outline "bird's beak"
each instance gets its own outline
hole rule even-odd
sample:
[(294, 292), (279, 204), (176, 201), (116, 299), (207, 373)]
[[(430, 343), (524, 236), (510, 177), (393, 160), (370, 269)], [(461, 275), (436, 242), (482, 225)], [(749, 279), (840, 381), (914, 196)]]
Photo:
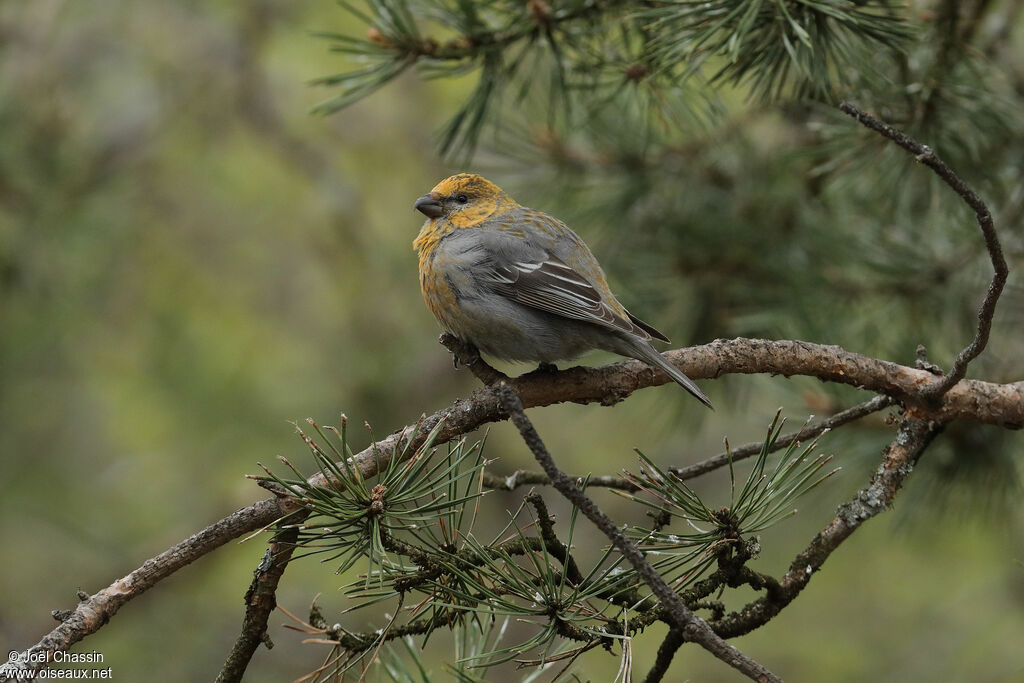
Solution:
[(444, 212), (440, 195), (436, 192), (431, 192), (424, 195), (417, 199), (413, 207), (431, 219), (439, 218)]

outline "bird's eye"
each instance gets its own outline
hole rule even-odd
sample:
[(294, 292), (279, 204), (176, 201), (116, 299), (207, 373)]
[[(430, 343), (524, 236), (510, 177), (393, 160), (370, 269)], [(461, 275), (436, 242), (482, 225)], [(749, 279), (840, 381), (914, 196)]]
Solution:
[(467, 203), (468, 201), (468, 196), (465, 194), (458, 194), (455, 198), (458, 203), (463, 204)]

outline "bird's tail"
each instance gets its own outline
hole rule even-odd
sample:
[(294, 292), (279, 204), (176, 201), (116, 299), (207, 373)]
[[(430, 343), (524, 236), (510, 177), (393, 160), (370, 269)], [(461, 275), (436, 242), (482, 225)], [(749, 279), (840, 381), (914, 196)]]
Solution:
[(639, 353), (637, 358), (664, 371), (673, 380), (710, 409), (714, 409), (710, 400), (695, 383), (652, 346), (648, 344), (637, 344), (635, 348)]

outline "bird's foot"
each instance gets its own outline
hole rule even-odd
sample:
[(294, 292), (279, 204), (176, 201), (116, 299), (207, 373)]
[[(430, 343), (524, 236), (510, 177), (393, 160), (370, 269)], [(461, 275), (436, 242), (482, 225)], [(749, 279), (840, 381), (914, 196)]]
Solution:
[(501, 380), (508, 379), (507, 375), (495, 369), (483, 360), (477, 348), (472, 344), (447, 333), (440, 335), (439, 342), (451, 352), (454, 369), (458, 369), (460, 365), (467, 367), (473, 374), (485, 384), (489, 385)]
[(449, 333), (443, 333), (439, 338), (439, 342), (448, 349), (452, 356), (453, 367), (457, 370), (461, 365), (470, 367), (482, 361), (478, 349), (472, 344), (462, 340)]

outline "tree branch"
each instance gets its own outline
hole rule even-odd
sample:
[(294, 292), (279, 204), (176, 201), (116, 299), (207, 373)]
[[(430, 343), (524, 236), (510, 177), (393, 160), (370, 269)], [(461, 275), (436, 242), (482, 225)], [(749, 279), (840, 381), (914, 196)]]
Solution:
[[(764, 373), (786, 376), (802, 375), (853, 386), (889, 396), (905, 406), (918, 406), (939, 422), (963, 419), (1015, 429), (1024, 428), (1024, 382), (997, 384), (975, 380), (960, 380), (936, 403), (922, 393), (936, 380), (932, 373), (847, 351), (839, 346), (817, 344), (796, 340), (774, 341), (738, 338), (731, 340), (718, 340), (706, 345), (670, 351), (666, 355), (690, 377), (707, 378), (728, 374), (747, 374)], [(659, 371), (648, 370), (637, 360), (596, 369), (609, 375), (600, 379), (608, 383), (609, 392), (622, 391), (628, 396), (631, 380), (637, 388), (667, 381)], [(585, 395), (585, 390), (571, 391), (566, 387), (567, 400), (576, 400), (576, 395)], [(621, 377), (614, 371), (618, 368), (630, 373), (630, 378)], [(657, 382), (652, 380), (657, 371)]]
[(217, 678), (217, 683), (235, 683), (242, 680), (247, 667), (260, 643), (266, 643), (268, 648), (273, 647), (267, 632), (268, 619), (276, 606), (276, 593), (277, 587), (295, 549), (299, 533), (299, 524), (307, 515), (305, 511), (299, 511), (289, 519), (288, 528), (278, 530), (271, 542), (262, 561), (254, 572), (254, 578), (245, 596), (246, 608), (241, 631)]
[(922, 395), (931, 399), (938, 399), (965, 377), (968, 364), (984, 350), (988, 342), (996, 305), (1008, 276), (1008, 268), (990, 211), (978, 195), (929, 147), (920, 143), (893, 127), (862, 111), (849, 102), (843, 102), (839, 109), (866, 127), (877, 132), (913, 154), (917, 160), (932, 169), (975, 213), (994, 271), (993, 276), (977, 316), (978, 322), (976, 334), (972, 341), (958, 353), (951, 370), (945, 377), (922, 389)]
[[(550, 485), (551, 482), (547, 475), (542, 472), (523, 470), (517, 470), (507, 477), (503, 477), (490, 472), (484, 472), (482, 482), (485, 487), (498, 490), (511, 491), (520, 486), (527, 485)], [(639, 491), (639, 487), (632, 482), (622, 477), (608, 476), (591, 476), (587, 478), (587, 486), (604, 487), (633, 492)], [(580, 482), (583, 478), (582, 476), (572, 477)]]
[(39, 671), (50, 659), (42, 655), (67, 649), (104, 625), (125, 603), (143, 593), (158, 582), (199, 558), (232, 540), (270, 525), (283, 514), (276, 499), (266, 499), (239, 510), (147, 561), (140, 567), (108, 587), (91, 596), (86, 596), (70, 614), (61, 618), (61, 624), (25, 652), (16, 664), (13, 658), (0, 669), (0, 680), (14, 680), (16, 667), (24, 671)]
[(553, 527), (553, 520), (548, 512), (546, 504), (542, 496), (534, 491), (526, 496), (524, 500), (533, 506), (537, 514), (537, 528), (547, 553), (558, 560), (564, 569), (565, 575), (575, 586), (583, 583), (584, 578), (578, 567), (574, 557), (570, 554), (570, 548), (558, 539)]
[(662, 681), (673, 659), (675, 654), (684, 641), (680, 631), (670, 628), (657, 651), (656, 661), (644, 679), (644, 683), (658, 683)]
[(755, 681), (777, 681), (781, 680), (762, 665), (751, 659), (715, 634), (705, 621), (691, 611), (646, 560), (635, 544), (577, 487), (572, 479), (560, 471), (537, 433), (523, 411), (523, 405), (508, 382), (496, 386), (496, 394), (502, 408), (519, 431), (523, 439), (558, 491), (595, 524), (633, 566), (668, 611), (668, 617), (685, 638), (696, 642), (712, 654)]

